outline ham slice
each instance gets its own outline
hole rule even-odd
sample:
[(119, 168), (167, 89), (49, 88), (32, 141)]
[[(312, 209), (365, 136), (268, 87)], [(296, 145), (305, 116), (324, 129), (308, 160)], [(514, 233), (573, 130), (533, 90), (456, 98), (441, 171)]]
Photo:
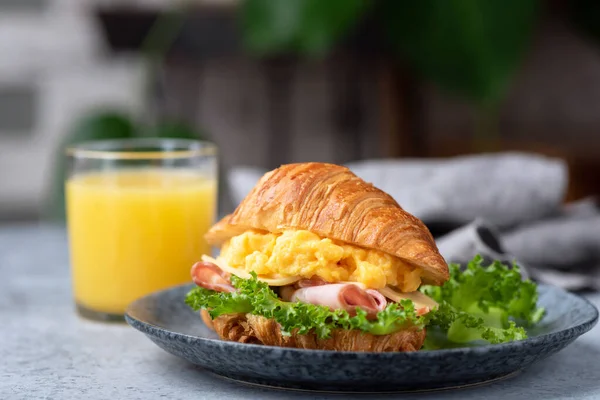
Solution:
[(231, 284), (229, 280), (230, 275), (222, 270), (216, 265), (210, 262), (197, 262), (192, 266), (191, 273), (192, 279), (195, 284), (206, 289), (222, 292), (234, 292), (235, 288)]
[(366, 292), (367, 293), (374, 299), (377, 304), (378, 311), (385, 309), (387, 305), (387, 301), (385, 297), (378, 291), (373, 289), (367, 289)]
[(340, 309), (346, 310), (351, 314), (355, 314), (357, 307), (367, 312), (368, 318), (375, 318), (377, 313), (385, 308), (387, 304), (385, 297), (373, 290), (364, 290), (356, 285), (350, 284), (328, 284), (323, 285), (304, 287), (299, 289), (294, 292), (290, 299), (293, 302), (298, 301), (318, 305), (326, 306), (333, 310)]
[[(284, 301), (301, 302), (326, 306), (333, 310), (344, 309), (354, 316), (357, 307), (366, 311), (369, 319), (376, 318), (376, 314), (387, 307), (387, 299), (376, 290), (365, 290), (354, 284), (349, 283), (329, 284), (320, 278), (300, 280), (296, 285), (283, 286), (279, 290), (279, 295)], [(237, 290), (230, 284), (230, 274), (224, 271), (212, 262), (202, 261), (194, 264), (191, 271), (192, 280), (197, 285), (206, 289), (222, 292), (233, 292)]]

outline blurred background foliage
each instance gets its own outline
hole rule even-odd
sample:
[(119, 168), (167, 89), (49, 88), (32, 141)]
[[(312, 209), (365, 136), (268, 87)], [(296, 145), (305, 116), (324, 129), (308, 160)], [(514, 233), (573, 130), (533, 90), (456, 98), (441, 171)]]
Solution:
[(371, 8), (373, 2), (366, 0), (291, 0), (283, 1), (261, 0), (246, 0), (242, 3), (241, 12), (241, 22), (245, 43), (248, 49), (256, 54), (267, 55), (296, 52), (302, 54), (314, 56), (323, 55), (329, 51), (338, 41), (342, 37), (355, 27), (357, 23)]
[(398, 58), (408, 63), (416, 73), (448, 90), (456, 92), (474, 101), (484, 103), (494, 103), (499, 101), (504, 93), (512, 75), (518, 66), (530, 38), (537, 15), (538, 0), (435, 0), (403, 1), (335, 0), (331, 1), (307, 0), (274, 1), (268, 0), (244, 0), (242, 7), (241, 17), (245, 42), (248, 48), (255, 53), (272, 55), (283, 52), (294, 52), (308, 56), (322, 55), (331, 50), (338, 40), (356, 27), (362, 19), (371, 17), (376, 23), (384, 28), (380, 38)]
[[(441, 88), (470, 102), (484, 118), (493, 118), (526, 54), (541, 9), (539, 0), (429, 0), (409, 1), (387, 0), (241, 0), (238, 15), (241, 38), (248, 53), (256, 57), (273, 58), (280, 56), (319, 58), (335, 51), (336, 47), (367, 21), (376, 27), (377, 38), (385, 52), (417, 77), (434, 83)], [(164, 56), (179, 33), (192, 2), (182, 2), (158, 17), (146, 38), (141, 50), (147, 61), (147, 92), (142, 94), (148, 106), (144, 116), (133, 116), (105, 110), (87, 115), (75, 123), (73, 129), (61, 144), (57, 156), (55, 179), (48, 216), (64, 219), (64, 202), (63, 183), (65, 176), (63, 149), (67, 146), (81, 141), (143, 136), (193, 138), (203, 139), (203, 135), (184, 121), (170, 119), (156, 114), (151, 107)], [(600, 2), (596, 0), (573, 0), (568, 2), (569, 19), (578, 30), (600, 45)], [(494, 131), (493, 120), (478, 124), (490, 132)]]

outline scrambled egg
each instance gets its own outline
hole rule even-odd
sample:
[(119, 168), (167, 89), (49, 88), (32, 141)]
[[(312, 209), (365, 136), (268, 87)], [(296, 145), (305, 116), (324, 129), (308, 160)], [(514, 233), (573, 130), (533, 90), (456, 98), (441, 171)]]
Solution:
[(264, 277), (280, 277), (299, 276), (306, 278), (317, 276), (329, 282), (349, 281), (363, 283), (369, 288), (379, 289), (389, 285), (394, 286), (405, 293), (417, 290), (421, 282), (420, 271), (392, 256), (382, 252), (358, 247), (324, 238), (305, 230), (289, 230), (279, 234), (248, 231), (231, 239), (223, 245), (220, 256), (229, 266), (249, 272), (253, 271)]

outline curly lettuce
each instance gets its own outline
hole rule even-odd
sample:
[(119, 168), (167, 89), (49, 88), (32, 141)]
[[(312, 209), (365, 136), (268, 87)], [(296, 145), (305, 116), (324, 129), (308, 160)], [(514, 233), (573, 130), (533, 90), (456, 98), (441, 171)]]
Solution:
[(468, 265), (465, 271), (461, 271), (458, 265), (450, 264), (450, 279), (442, 286), (423, 286), (420, 290), (438, 302), (440, 306), (425, 315), (417, 315), (413, 302), (409, 300), (390, 304), (373, 319), (368, 319), (365, 311), (357, 307), (355, 316), (344, 310), (332, 310), (324, 306), (298, 302), (285, 302), (264, 282), (258, 280), (255, 273), (247, 280), (232, 275), (232, 284), (237, 290), (231, 293), (218, 292), (199, 287), (192, 289), (186, 296), (186, 303), (194, 310), (206, 309), (213, 319), (223, 314), (249, 313), (278, 321), (283, 335), (315, 333), (319, 338), (328, 338), (334, 329), (356, 329), (376, 335), (386, 335), (409, 327), (428, 328), (425, 350), (461, 346), (484, 341), (494, 344), (523, 339), (527, 337), (524, 327), (537, 323), (544, 315), (544, 309), (537, 306), (538, 295), (535, 283), (522, 279), (518, 265), (508, 267), (497, 261), (488, 266), (483, 266), (483, 259), (478, 255)]
[(248, 279), (243, 279), (233, 275), (232, 284), (238, 291), (231, 293), (218, 292), (199, 287), (192, 289), (186, 296), (186, 304), (195, 310), (206, 309), (213, 318), (226, 314), (237, 313), (248, 313), (276, 320), (281, 327), (282, 334), (289, 335), (294, 332), (301, 334), (313, 332), (320, 338), (329, 338), (333, 329), (356, 329), (376, 335), (386, 335), (410, 327), (423, 328), (427, 323), (429, 318), (425, 316), (418, 316), (412, 301), (406, 300), (398, 304), (394, 303), (390, 304), (383, 310), (378, 313), (376, 319), (368, 320), (366, 311), (357, 308), (356, 315), (350, 315), (346, 310), (330, 310), (328, 307), (298, 302), (283, 302), (266, 283), (258, 280), (255, 273), (251, 273), (252, 277)]
[(522, 327), (537, 323), (544, 315), (544, 309), (537, 307), (538, 294), (536, 284), (529, 280), (523, 280), (518, 265), (509, 267), (497, 261), (488, 266), (483, 266), (483, 258), (477, 255), (467, 266), (466, 270), (461, 271), (458, 265), (450, 264), (450, 278), (442, 287), (430, 286), (422, 286), (421, 291), (435, 300), (441, 305), (431, 314), (430, 326), (436, 327), (446, 334), (448, 341), (455, 343), (466, 343), (481, 340), (494, 344), (527, 338), (526, 330)]

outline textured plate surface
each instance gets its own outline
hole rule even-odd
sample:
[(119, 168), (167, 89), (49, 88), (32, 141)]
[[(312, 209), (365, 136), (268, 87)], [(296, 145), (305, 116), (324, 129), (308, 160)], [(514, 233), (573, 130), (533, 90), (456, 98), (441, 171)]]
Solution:
[(192, 285), (185, 285), (158, 292), (140, 299), (131, 304), (126, 313), (127, 322), (169, 353), (184, 358), (217, 374), (233, 379), (256, 384), (306, 390), (372, 392), (431, 390), (464, 386), (498, 379), (525, 368), (533, 363), (557, 352), (591, 329), (598, 320), (598, 311), (587, 300), (554, 287), (540, 285), (540, 303), (548, 311), (543, 320), (528, 332), (530, 337), (523, 341), (494, 345), (408, 353), (370, 353), (338, 352), (292, 349), (229, 342), (218, 339), (217, 335), (205, 326), (198, 315), (184, 304), (183, 299)]

